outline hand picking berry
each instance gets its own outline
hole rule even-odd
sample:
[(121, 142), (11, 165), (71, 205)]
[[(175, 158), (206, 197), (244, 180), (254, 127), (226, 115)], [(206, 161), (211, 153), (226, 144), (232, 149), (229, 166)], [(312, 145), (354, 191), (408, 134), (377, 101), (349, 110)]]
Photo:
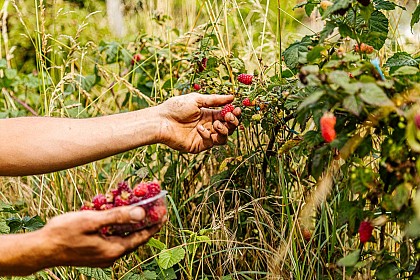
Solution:
[(241, 83), (246, 84), (244, 85), (248, 85), (252, 84), (253, 76), (252, 74), (240, 74), (239, 76), (238, 74), (237, 80)]
[(105, 235), (126, 235), (132, 232), (137, 231), (145, 227), (148, 227), (161, 221), (167, 212), (166, 207), (166, 200), (165, 198), (167, 191), (161, 191), (160, 183), (156, 181), (150, 182), (143, 182), (136, 185), (133, 190), (130, 187), (127, 182), (122, 182), (118, 184), (117, 188), (110, 191), (105, 195), (101, 194), (96, 195), (91, 202), (86, 202), (81, 208), (81, 210), (105, 210), (117, 207), (135, 204), (143, 208), (146, 213), (146, 218), (139, 223), (133, 224), (116, 225), (105, 227), (99, 232)]
[(362, 243), (366, 243), (371, 238), (374, 227), (372, 225), (369, 221), (362, 221), (359, 227), (359, 230), (358, 230), (361, 244)]
[(225, 105), (221, 111), (221, 116), (224, 118), (227, 113), (232, 112), (235, 108), (232, 104), (228, 104), (226, 105)]
[(336, 137), (335, 125), (336, 123), (336, 118), (331, 112), (327, 112), (321, 117), (320, 121), (321, 133), (324, 140), (328, 143), (332, 142)]

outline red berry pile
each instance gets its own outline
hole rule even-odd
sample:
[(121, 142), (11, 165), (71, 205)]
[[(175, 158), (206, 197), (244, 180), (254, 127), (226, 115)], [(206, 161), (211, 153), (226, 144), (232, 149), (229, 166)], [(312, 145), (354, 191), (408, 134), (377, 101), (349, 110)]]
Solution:
[(248, 85), (252, 84), (253, 76), (252, 74), (240, 74), (239, 76), (238, 74), (237, 80), (241, 83), (246, 84), (244, 85)]
[(157, 223), (167, 214), (166, 202), (165, 197), (160, 196), (161, 192), (161, 188), (159, 183), (155, 181), (146, 183), (144, 182), (137, 184), (132, 190), (126, 181), (119, 183), (116, 189), (114, 189), (105, 194), (99, 194), (94, 197), (91, 202), (86, 202), (81, 208), (81, 210), (105, 210), (120, 206), (131, 205), (137, 203), (142, 207), (143, 207), (146, 213), (146, 218), (142, 221), (136, 224), (115, 225), (106, 227), (101, 230), (101, 233), (105, 235), (125, 235)]
[(324, 140), (328, 143), (332, 142), (336, 137), (335, 125), (336, 123), (336, 118), (331, 112), (327, 112), (321, 117), (320, 121), (321, 133)]
[(231, 104), (226, 104), (228, 105), (225, 105), (221, 111), (221, 116), (224, 118), (226, 114), (233, 111), (235, 107)]
[(372, 225), (369, 221), (362, 221), (359, 227), (359, 230), (358, 230), (360, 238), (360, 242), (362, 243), (366, 243), (371, 238), (374, 227)]

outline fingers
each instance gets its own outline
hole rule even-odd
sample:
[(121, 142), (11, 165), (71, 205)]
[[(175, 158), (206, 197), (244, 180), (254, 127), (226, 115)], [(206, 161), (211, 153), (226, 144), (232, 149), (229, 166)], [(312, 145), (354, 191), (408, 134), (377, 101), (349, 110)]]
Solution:
[(217, 94), (210, 95), (196, 94), (196, 101), (197, 105), (199, 108), (206, 107), (218, 107), (232, 102), (235, 96), (231, 95), (215, 95)]
[(212, 139), (215, 145), (222, 145), (226, 143), (227, 141), (227, 137), (229, 132), (227, 127), (220, 122), (221, 121), (216, 120), (213, 125), (215, 132), (216, 133), (212, 134)]
[(238, 118), (241, 114), (241, 109), (238, 107), (236, 107), (233, 112), (225, 114), (224, 120), (226, 121), (226, 126), (229, 132), (229, 135), (233, 133), (236, 128), (239, 124), (239, 120)]
[(212, 134), (210, 130), (206, 129), (203, 125), (198, 125), (197, 130), (200, 136), (202, 137), (204, 149), (205, 149), (209, 148), (213, 146), (213, 141), (211, 135)]
[(86, 211), (87, 215), (89, 212), (90, 217), (86, 217), (88, 224), (89, 224), (88, 231), (97, 231), (103, 227), (109, 225), (118, 224), (137, 223), (145, 218), (145, 212), (142, 207), (134, 206), (124, 206), (122, 207), (117, 207), (109, 210), (99, 211)]

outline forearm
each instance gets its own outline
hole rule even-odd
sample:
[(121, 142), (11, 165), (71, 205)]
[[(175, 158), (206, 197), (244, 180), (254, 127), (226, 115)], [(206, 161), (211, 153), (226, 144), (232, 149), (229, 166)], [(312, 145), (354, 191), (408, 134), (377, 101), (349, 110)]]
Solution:
[(46, 263), (52, 257), (47, 255), (48, 251), (46, 247), (48, 241), (43, 239), (41, 230), (29, 233), (21, 234), (0, 235), (0, 276), (18, 276), (29, 275), (48, 266)]
[(51, 118), (47, 117), (29, 117), (0, 120), (0, 176), (14, 176), (38, 174), (51, 172), (77, 166), (123, 152), (140, 146), (157, 143), (159, 138), (160, 124), (157, 112), (158, 106), (138, 111), (88, 119)]

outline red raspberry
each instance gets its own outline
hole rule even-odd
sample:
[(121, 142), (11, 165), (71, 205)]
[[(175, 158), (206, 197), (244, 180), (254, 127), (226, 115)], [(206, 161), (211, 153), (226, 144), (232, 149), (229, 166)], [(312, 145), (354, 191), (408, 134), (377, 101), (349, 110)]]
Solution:
[(320, 122), (321, 132), (322, 136), (327, 143), (329, 143), (333, 141), (336, 137), (336, 132), (334, 127), (336, 123), (336, 118), (331, 112), (327, 112), (321, 117)]
[(360, 242), (362, 243), (366, 243), (371, 238), (372, 234), (372, 232), (374, 228), (369, 221), (362, 221), (361, 223), (358, 231), (360, 236)]
[(226, 114), (233, 111), (234, 110), (234, 106), (232, 104), (229, 104), (225, 105), (221, 111), (221, 116), (224, 118)]
[(414, 118), (414, 123), (415, 121), (416, 128), (420, 130), (420, 113), (417, 113)]
[(112, 234), (111, 227), (109, 226), (105, 226), (107, 227), (103, 227), (100, 231), (101, 234), (104, 235), (110, 235)]
[(201, 89), (201, 85), (200, 85), (196, 83), (194, 83), (193, 86), (194, 90), (198, 91), (199, 90)]
[(95, 196), (92, 201), (93, 204), (95, 209), (99, 210), (101, 207), (103, 205), (107, 203), (107, 199), (106, 198), (103, 194), (99, 194)]
[(103, 204), (100, 209), (101, 210), (106, 210), (114, 208), (114, 205), (111, 203), (105, 203), (107, 204)]
[(147, 194), (148, 190), (148, 185), (145, 183), (141, 183), (139, 184), (135, 187), (133, 191), (135, 196), (140, 197), (142, 197)]
[(129, 200), (129, 204), (132, 205), (130, 204), (138, 203), (140, 200), (140, 198), (136, 196), (132, 196)]
[(89, 210), (94, 210), (94, 206), (93, 203), (89, 202), (85, 202), (83, 206), (81, 208), (82, 211)]
[(111, 190), (111, 192), (113, 199), (117, 196), (121, 194), (121, 191), (118, 189), (115, 189)]
[(199, 72), (203, 72), (206, 68), (207, 67), (207, 63), (208, 59), (205, 57), (201, 60), (202, 61), (198, 63), (198, 70)]
[(120, 196), (116, 196), (114, 199), (114, 206), (117, 207), (122, 206), (129, 205), (129, 201), (124, 199)]
[(244, 85), (248, 85), (252, 84), (253, 76), (252, 74), (240, 74), (239, 76), (238, 74), (237, 80), (241, 83), (246, 84)]
[(352, 73), (348, 72), (349, 79), (350, 77), (351, 79), (355, 77), (354, 76)]
[(122, 191), (125, 191), (131, 193), (132, 191), (127, 182), (125, 181), (118, 183), (118, 190), (120, 193), (121, 195)]
[(164, 207), (153, 207), (149, 209), (148, 213), (148, 217), (151, 223), (155, 223), (162, 219), (163, 217), (166, 213), (166, 208)]
[(135, 54), (134, 54), (132, 59), (131, 61), (131, 65), (133, 65), (137, 62), (141, 60), (142, 58), (141, 54), (137, 53)]
[(252, 103), (249, 98), (245, 98), (242, 102), (243, 105), (246, 106), (252, 106)]
[(155, 181), (153, 182), (148, 183), (147, 188), (147, 193), (144, 197), (144, 199), (149, 198), (155, 196), (160, 193), (161, 189), (160, 184), (156, 182)]

